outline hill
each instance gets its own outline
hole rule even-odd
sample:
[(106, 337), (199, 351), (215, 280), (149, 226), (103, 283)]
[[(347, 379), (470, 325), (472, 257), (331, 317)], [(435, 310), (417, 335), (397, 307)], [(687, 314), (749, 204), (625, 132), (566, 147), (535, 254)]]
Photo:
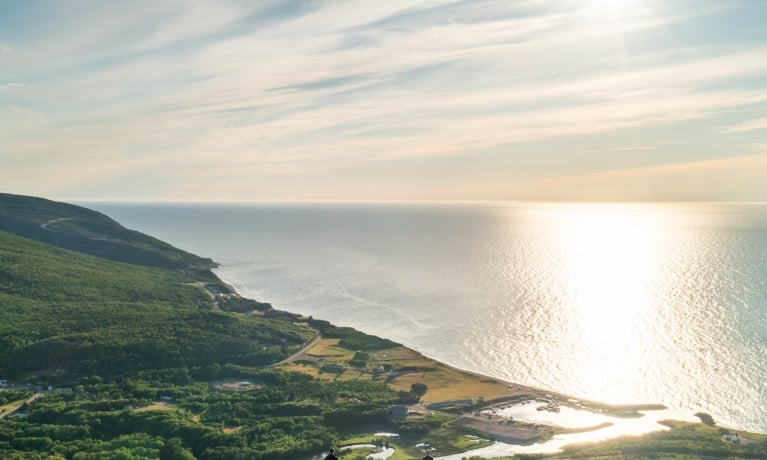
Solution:
[(161, 367), (201, 366), (219, 362), (247, 365), (263, 365), (278, 361), (300, 347), (314, 333), (283, 318), (252, 315), (236, 315), (217, 310), (201, 282), (184, 272), (136, 266), (103, 259), (55, 247), (0, 231), (0, 375), (11, 375), (52, 368), (64, 368), (71, 372), (111, 374)]
[(98, 212), (79, 206), (47, 200), (42, 198), (0, 193), (0, 230), (60, 247), (116, 261), (139, 265), (172, 269), (186, 269), (196, 271), (203, 271), (215, 267), (215, 263), (210, 259), (197, 256), (174, 247), (162, 241), (137, 231), (127, 229), (110, 218)]

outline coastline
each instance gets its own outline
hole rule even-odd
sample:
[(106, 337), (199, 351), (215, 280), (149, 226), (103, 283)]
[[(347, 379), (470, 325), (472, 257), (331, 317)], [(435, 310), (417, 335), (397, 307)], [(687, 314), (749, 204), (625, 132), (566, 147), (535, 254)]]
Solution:
[[(465, 414), (456, 421), (457, 425), (473, 432), (483, 432), (495, 440), (491, 445), (437, 456), (437, 460), (460, 460), (469, 456), (480, 456), (484, 458), (513, 457), (519, 454), (546, 455), (560, 453), (569, 446), (599, 445), (612, 442), (626, 436), (642, 439), (651, 434), (672, 430), (674, 426), (688, 424), (705, 426), (697, 413), (669, 409), (664, 403), (649, 403), (612, 404), (592, 399), (581, 398), (562, 392), (527, 385), (465, 369), (434, 358), (394, 341), (399, 347), (412, 351), (435, 365), (482, 382), (492, 381), (508, 388), (507, 394), (484, 398), (475, 394), (467, 396), (480, 406), (481, 415), (492, 413), (491, 424), (483, 419), (479, 426), (472, 426), (470, 419), (479, 419), (479, 412)], [(495, 416), (496, 411), (529, 403), (545, 405), (543, 411), (559, 412), (560, 408), (600, 416), (604, 421), (589, 426), (573, 427), (565, 424), (529, 421), (522, 417), (505, 419)], [(708, 426), (723, 432), (739, 432), (749, 437), (765, 435), (759, 432), (734, 428), (730, 426), (716, 424)], [(237, 290), (235, 284), (222, 278), (211, 270), (214, 276), (235, 295), (250, 300)], [(302, 354), (323, 339), (319, 334), (317, 339), (297, 354)], [(275, 311), (301, 318), (307, 318), (301, 314), (275, 309)], [(500, 423), (514, 419), (514, 425)]]
[[(687, 440), (690, 452), (710, 453), (711, 443), (727, 454), (755, 452), (767, 454), (767, 436), (741, 431), (743, 443), (723, 444), (730, 432), (710, 418), (690, 421), (686, 415), (679, 418), (659, 404), (612, 404), (572, 397), (565, 393), (488, 376), (482, 370), (543, 382), (560, 382), (566, 389), (574, 376), (566, 367), (553, 366), (557, 380), (540, 379), (540, 369), (544, 362), (537, 354), (518, 352), (515, 360), (531, 366), (524, 371), (504, 374), (515, 355), (499, 354), (501, 367), (485, 367), (480, 355), (492, 353), (495, 344), (510, 327), (483, 335), (488, 340), (472, 345), (446, 333), (436, 342), (411, 342), (448, 358), (459, 356), (457, 361), (480, 371), (470, 371), (420, 353), (401, 343), (410, 343), (415, 334), (400, 323), (380, 323), (378, 313), (362, 309), (358, 318), (347, 314), (331, 301), (316, 306), (314, 297), (305, 298), (306, 302), (296, 302), (270, 287), (283, 281), (288, 293), (303, 287), (290, 278), (276, 277), (265, 278), (254, 273), (223, 270), (255, 298), (281, 298), (280, 305), (301, 309), (303, 313), (292, 313), (241, 295), (233, 283), (225, 281), (215, 273), (216, 263), (202, 265), (192, 264), (165, 275), (112, 265), (99, 271), (112, 276), (127, 273), (122, 281), (131, 300), (155, 299), (159, 291), (184, 308), (192, 305), (198, 329), (187, 335), (189, 343), (216, 344), (217, 357), (231, 358), (233, 368), (197, 367), (201, 373), (179, 381), (163, 370), (162, 380), (151, 381), (152, 395), (167, 394), (167, 388), (195, 384), (180, 392), (198, 395), (207, 402), (211, 384), (222, 372), (236, 375), (241, 388), (251, 387), (250, 376), (274, 376), (275, 391), (291, 390), (290, 382), (320, 390), (337, 387), (345, 392), (342, 397), (312, 399), (314, 408), (333, 429), (327, 433), (326, 442), (349, 444), (375, 436), (378, 423), (402, 433), (402, 441), (393, 443), (397, 449), (409, 456), (424, 441), (437, 448), (441, 458), (452, 458), (454, 454), (490, 457), (530, 453), (603, 451), (632, 445), (649, 452), (675, 452), (680, 438)], [(198, 408), (167, 420), (170, 427), (193, 423), (206, 433), (224, 438), (245, 428), (270, 432), (247, 408), (242, 419), (228, 409), (227, 397), (210, 399), (219, 414), (218, 418), (202, 418)], [(75, 280), (66, 286), (101, 286), (100, 278), (91, 274), (93, 261), (83, 259), (82, 272), (71, 269), (78, 257), (58, 255), (50, 261), (51, 267)], [(316, 415), (292, 404), (305, 401), (301, 392), (297, 397), (288, 393), (285, 406), (278, 409), (304, 418)], [(184, 316), (171, 309), (156, 311), (148, 301), (142, 308), (156, 315), (165, 313), (170, 325), (182, 324)], [(252, 346), (263, 360), (243, 361), (229, 351)], [(400, 299), (379, 305), (414, 312), (419, 304)], [(481, 359), (460, 361), (461, 354), (442, 353), (455, 349), (464, 352), (470, 346)], [(332, 424), (337, 413), (343, 413), (353, 420), (360, 415), (357, 425)], [(92, 401), (106, 401), (99, 391), (82, 403), (76, 398), (72, 406), (87, 408)], [(599, 380), (610, 368), (604, 360), (588, 373)], [(590, 393), (597, 397), (611, 394), (612, 381)], [(264, 323), (276, 324), (263, 335), (266, 346), (260, 347), (258, 332)], [(582, 361), (566, 353), (562, 354), (575, 367), (582, 366)], [(381, 333), (400, 337), (400, 344), (374, 335)], [(195, 432), (185, 440), (200, 452)], [(467, 315), (475, 314), (472, 304), (464, 304), (461, 311)], [(24, 427), (37, 438), (35, 419)], [(167, 340), (169, 357), (180, 342)], [(190, 359), (205, 355), (192, 345)], [(502, 451), (489, 455), (482, 450), (490, 445)], [(128, 318), (120, 324), (148, 327)], [(329, 316), (337, 325), (311, 316), (313, 311), (319, 317)], [(39, 248), (29, 245), (31, 267), (36, 267), (31, 257)], [(385, 398), (377, 399), (367, 388), (384, 393)], [(151, 315), (151, 322), (163, 325), (162, 317)], [(230, 341), (240, 339), (243, 347), (229, 347)], [(243, 326), (238, 328), (218, 327), (219, 322)], [(317, 419), (302, 419), (302, 423), (318, 426)], [(286, 352), (302, 351), (278, 363)], [(82, 380), (84, 385), (101, 385), (101, 381)], [(310, 280), (303, 285), (313, 290), (316, 284)], [(112, 367), (104, 367), (105, 375), (113, 375)], [(98, 414), (93, 414), (93, 427), (99, 424)], [(77, 300), (86, 289), (78, 289), (74, 295)], [(186, 369), (173, 367), (171, 372), (183, 373)], [(98, 295), (111, 299), (111, 290)], [(346, 327), (341, 324), (357, 324), (359, 328)], [(305, 444), (295, 444), (294, 449), (301, 450)], [(378, 292), (386, 293), (387, 287), (382, 285)], [(363, 279), (376, 279), (364, 272)], [(167, 337), (165, 327), (158, 336)], [(145, 413), (143, 405), (134, 412)], [(197, 399), (180, 400), (196, 404)], [(160, 396), (164, 401), (175, 396)], [(265, 368), (271, 364), (277, 371)], [(587, 441), (591, 446), (577, 445)]]
[[(172, 207), (158, 211), (139, 206), (123, 209), (107, 206), (103, 209), (133, 226), (161, 236), (177, 245), (211, 257), (223, 265), (215, 271), (234, 283), (247, 297), (272, 302), (275, 308), (344, 324), (372, 334), (383, 335), (462, 368), (539, 388), (613, 404), (659, 403), (692, 413), (699, 409), (711, 413), (717, 420), (743, 430), (766, 432), (761, 405), (752, 410), (741, 410), (726, 396), (731, 392), (737, 401), (760, 402), (758, 378), (767, 368), (753, 365), (739, 373), (748, 379), (735, 379), (709, 365), (703, 370), (712, 377), (700, 380), (697, 373), (686, 378), (681, 370), (698, 355), (715, 356), (725, 347), (743, 351), (733, 355), (732, 365), (743, 365), (759, 354), (744, 352), (754, 347), (733, 340), (713, 339), (727, 320), (717, 317), (717, 324), (696, 323), (695, 336), (712, 348), (686, 347), (675, 349), (673, 344), (682, 337), (679, 321), (666, 321), (682, 309), (676, 307), (677, 291), (658, 291), (674, 293), (668, 308), (661, 308), (664, 326), (655, 328), (651, 319), (631, 324), (631, 330), (643, 335), (625, 337), (634, 351), (587, 350), (600, 341), (594, 335), (584, 341), (555, 334), (560, 328), (583, 334), (582, 317), (572, 324), (562, 323), (569, 311), (555, 298), (549, 303), (544, 297), (534, 310), (512, 302), (513, 315), (503, 316), (504, 300), (495, 296), (502, 291), (474, 291), (472, 278), (465, 285), (450, 269), (438, 277), (422, 277), (413, 257), (423, 258), (428, 264), (478, 261), (477, 269), (460, 276), (482, 273), (492, 280), (504, 276), (473, 249), (464, 256), (444, 256), (444, 240), (430, 241), (425, 250), (413, 245), (413, 253), (402, 260), (385, 252), (391, 243), (416, 244), (422, 227), (434, 219), (418, 218), (419, 225), (389, 239), (382, 231), (361, 221), (357, 210), (352, 213), (328, 210), (247, 207), (236, 210), (207, 207), (177, 210)], [(555, 322), (545, 323), (535, 335), (546, 339), (534, 342), (523, 324), (545, 311)], [(342, 245), (337, 231), (350, 224), (367, 225), (352, 245)], [(411, 211), (385, 214), (365, 209), (372, 217), (390, 216), (397, 225), (416, 218)], [(514, 269), (507, 289), (526, 293), (523, 277)], [(740, 307), (722, 302), (730, 291), (709, 292), (721, 307), (736, 314)], [(493, 232), (498, 219), (487, 213), (487, 223), (466, 229)], [(312, 225), (321, 224), (320, 216), (329, 222), (325, 232), (312, 236)], [(523, 255), (516, 246), (499, 251), (499, 256)], [(215, 238), (216, 227), (228, 222), (243, 223), (242, 228), (229, 225), (217, 232), (224, 238)], [(159, 217), (172, 212), (179, 219), (172, 226)], [(509, 321), (508, 335), (491, 318)], [(519, 259), (532, 269), (540, 269), (536, 260)], [(632, 357), (609, 363), (595, 357)], [(580, 354), (578, 360), (568, 357), (571, 347)], [(547, 287), (534, 287), (539, 295), (548, 295)], [(658, 354), (641, 344), (659, 345)], [(198, 226), (203, 210), (207, 224)], [(451, 230), (445, 234), (450, 238), (461, 236)], [(702, 302), (700, 311), (707, 311), (708, 302)], [(436, 211), (426, 216), (445, 217)], [(393, 263), (402, 263), (402, 273)], [(710, 334), (700, 335), (701, 331), (712, 329)], [(732, 235), (718, 231), (712, 235)], [(764, 360), (756, 357), (752, 365)], [(465, 217), (451, 212), (448, 216)]]
[[(476, 394), (463, 394), (462, 398), (469, 398), (474, 408), (471, 412), (465, 412), (456, 421), (456, 427), (461, 427), (469, 432), (482, 433), (495, 441), (491, 445), (438, 456), (441, 460), (458, 460), (467, 456), (482, 455), (488, 458), (513, 456), (517, 454), (546, 454), (561, 452), (567, 446), (585, 443), (596, 443), (605, 442), (624, 436), (642, 436), (649, 433), (666, 431), (671, 428), (662, 422), (666, 420), (677, 420), (681, 423), (697, 423), (692, 416), (673, 416), (666, 405), (657, 403), (612, 404), (578, 397), (557, 391), (526, 385), (468, 370), (432, 358), (406, 346), (395, 342), (398, 348), (409, 350), (434, 366), (426, 372), (396, 376), (390, 383), (399, 389), (407, 388), (412, 382), (425, 382), (427, 374), (448, 375), (448, 385), (455, 383), (454, 376), (463, 376), (463, 381), (474, 380), (473, 388), (485, 390), (488, 386), (505, 389), (504, 393), (491, 396)], [(504, 415), (505, 410), (518, 408), (525, 405), (538, 407), (534, 410), (554, 413), (554, 421), (542, 421)], [(581, 426), (568, 425), (567, 420), (555, 420), (561, 410), (569, 415), (573, 413), (600, 418), (599, 422)], [(421, 403), (412, 407), (427, 410), (430, 404), (449, 402), (462, 397), (428, 400), (429, 394), (428, 390)], [(222, 278), (211, 270), (220, 283), (240, 298), (250, 300), (237, 290), (235, 284)], [(305, 355), (307, 351), (315, 349), (323, 338), (319, 333), (317, 338), (303, 348), (297, 355)], [(296, 318), (307, 319), (305, 315), (274, 309), (279, 314), (291, 315)], [(291, 365), (290, 360), (285, 360), (277, 365)], [(424, 375), (421, 379), (409, 379), (414, 376)], [(459, 383), (464, 391), (468, 386)]]
[[(500, 383), (509, 388), (510, 392), (492, 399), (487, 399), (486, 403), (494, 401), (501, 403), (510, 399), (517, 399), (523, 397), (548, 402), (553, 402), (561, 405), (618, 416), (636, 417), (641, 415), (638, 411), (653, 411), (669, 409), (664, 404), (656, 403), (611, 404), (595, 400), (582, 398), (554, 390), (535, 387), (510, 381), (499, 377), (483, 374), (479, 372), (464, 369), (454, 365), (434, 358), (422, 352), (398, 343), (400, 345), (422, 355), (430, 361), (459, 373), (471, 376), (479, 380), (492, 380)], [(244, 299), (265, 302), (264, 300), (249, 299), (240, 292), (233, 283), (223, 278), (213, 270), (211, 272), (220, 282), (224, 286), (234, 294)], [(302, 317), (303, 315), (285, 310), (277, 310), (285, 313)]]

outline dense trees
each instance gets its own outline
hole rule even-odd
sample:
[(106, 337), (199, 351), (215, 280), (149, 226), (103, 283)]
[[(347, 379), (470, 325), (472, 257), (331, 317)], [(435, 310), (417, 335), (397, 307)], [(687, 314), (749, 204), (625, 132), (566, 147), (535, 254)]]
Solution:
[[(364, 424), (384, 424), (388, 421), (387, 409), (397, 398), (395, 393), (383, 384), (369, 381), (320, 381), (304, 375), (270, 370), (249, 369), (252, 376), (265, 385), (247, 392), (219, 392), (211, 390), (207, 383), (195, 381), (182, 385), (175, 385), (163, 380), (163, 371), (145, 372), (130, 378), (97, 382), (88, 378), (68, 391), (49, 394), (30, 405), (26, 418), (8, 420), (0, 425), (0, 452), (33, 452), (72, 458), (103, 458), (104, 452), (118, 452), (126, 458), (185, 458), (216, 459), (220, 458), (291, 459), (309, 456), (336, 442), (342, 430)], [(162, 394), (172, 401), (164, 405), (151, 406)]]
[(9, 377), (20, 373), (49, 368), (63, 368), (69, 372), (111, 374), (129, 372), (142, 369), (208, 365), (213, 363), (228, 362), (251, 366), (265, 365), (278, 361), (296, 350), (315, 334), (310, 329), (297, 327), (287, 318), (231, 314), (213, 310), (211, 300), (194, 279), (183, 273), (116, 263), (63, 250), (0, 232), (0, 327), (0, 376)]

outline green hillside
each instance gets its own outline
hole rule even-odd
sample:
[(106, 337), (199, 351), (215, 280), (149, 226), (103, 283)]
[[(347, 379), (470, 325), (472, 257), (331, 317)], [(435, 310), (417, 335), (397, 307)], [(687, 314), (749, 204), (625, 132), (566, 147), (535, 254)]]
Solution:
[[(0, 231), (0, 379), (14, 388), (0, 388), (0, 458), (17, 459), (248, 459), (304, 459), (338, 439), (341, 428), (386, 421), (389, 404), (398, 401), (397, 393), (384, 384), (366, 381), (328, 382), (268, 367), (292, 354), (317, 336), (298, 316), (273, 310), (267, 305), (228, 294), (220, 299), (214, 294), (228, 291), (203, 263), (190, 270), (188, 265), (171, 269), (125, 263), (89, 255)], [(9, 214), (8, 200), (4, 201), (3, 225), (32, 229), (35, 236), (53, 229), (40, 223), (67, 216), (54, 233), (69, 234), (99, 242), (87, 229), (95, 220), (106, 224), (101, 234), (120, 234), (119, 225), (91, 211), (32, 198), (14, 197), (15, 206)], [(184, 253), (141, 234), (125, 231), (131, 246), (146, 242), (141, 262), (184, 258)], [(218, 387), (233, 380), (255, 382), (246, 392), (229, 392)], [(28, 216), (20, 203), (32, 203)], [(320, 328), (332, 330), (332, 325), (321, 323)], [(52, 238), (55, 243), (72, 241)]]
[(210, 259), (202, 258), (174, 247), (162, 241), (139, 232), (127, 229), (103, 214), (83, 207), (48, 200), (41, 198), (0, 193), (0, 230), (60, 247), (117, 261), (140, 265), (174, 269), (206, 270), (214, 267), (215, 263)]
[(0, 375), (14, 376), (20, 373), (55, 368), (81, 373), (116, 373), (161, 367), (200, 366), (218, 361), (244, 365), (262, 365), (277, 361), (297, 348), (313, 334), (283, 319), (251, 315), (235, 315), (216, 310), (209, 296), (197, 281), (185, 273), (118, 263), (51, 246), (0, 231)]

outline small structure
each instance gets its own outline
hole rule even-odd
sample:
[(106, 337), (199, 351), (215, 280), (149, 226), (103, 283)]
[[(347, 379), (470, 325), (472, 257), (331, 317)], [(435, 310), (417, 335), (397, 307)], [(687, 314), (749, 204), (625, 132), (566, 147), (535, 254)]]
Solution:
[(403, 405), (393, 405), (391, 406), (390, 407), (390, 414), (394, 416), (406, 417), (409, 414), (409, 410), (407, 406)]
[(463, 399), (461, 400), (453, 400), (431, 403), (426, 405), (426, 408), (431, 410), (451, 407), (466, 406), (471, 406), (474, 402), (470, 399)]
[(728, 441), (736, 444), (740, 443), (740, 441), (739, 434), (736, 432), (732, 434), (725, 434), (721, 437), (724, 441)]
[(338, 364), (328, 363), (329, 364), (325, 364), (321, 367), (321, 371), (325, 372), (329, 372), (340, 373), (344, 372), (346, 368), (343, 366)]

